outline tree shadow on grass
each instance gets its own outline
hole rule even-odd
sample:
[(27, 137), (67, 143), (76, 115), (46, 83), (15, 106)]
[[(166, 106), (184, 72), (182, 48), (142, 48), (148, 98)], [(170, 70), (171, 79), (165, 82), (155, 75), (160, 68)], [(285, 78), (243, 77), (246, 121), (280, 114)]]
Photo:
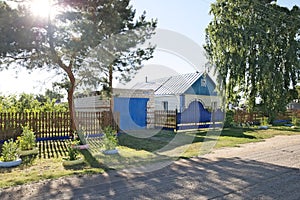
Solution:
[(161, 150), (162, 148), (165, 150), (169, 150), (174, 149), (181, 146), (200, 142), (215, 140), (214, 138), (207, 138), (206, 136), (207, 132), (203, 131), (192, 131), (194, 132), (189, 132), (174, 133), (173, 131), (173, 136), (170, 135), (170, 132), (168, 132), (168, 136), (163, 136), (163, 133), (147, 138), (138, 138), (124, 133), (118, 137), (120, 146), (125, 146), (132, 149), (139, 150), (144, 150), (149, 152), (153, 152)]
[(87, 166), (87, 164), (86, 163), (82, 163), (80, 164), (72, 165), (68, 166), (64, 166), (64, 168), (68, 170), (72, 170), (76, 171), (77, 170), (81, 170)]
[(80, 150), (80, 153), (83, 155), (85, 160), (91, 167), (96, 168), (101, 168), (105, 170), (108, 170), (108, 167), (104, 165), (105, 164), (99, 162), (92, 154), (88, 149), (82, 149), (84, 150)]
[[(219, 136), (220, 133), (223, 136), (227, 136), (234, 137), (252, 139), (256, 139), (256, 137), (250, 135), (246, 135), (243, 131), (249, 131), (249, 129), (230, 129), (223, 131), (219, 130), (213, 135), (208, 131), (203, 130), (199, 131), (187, 132), (179, 133), (161, 132), (155, 135), (148, 138), (139, 138), (125, 133), (118, 135), (119, 145), (122, 146), (139, 151), (143, 150), (153, 154), (158, 153), (164, 154), (164, 152), (168, 152), (177, 153), (182, 151), (185, 152), (184, 148), (187, 148), (187, 145), (194, 143), (208, 142), (217, 140), (217, 138), (212, 136)], [(90, 146), (89, 150), (83, 150), (82, 153), (84, 154), (85, 158), (90, 165), (94, 167), (98, 167), (105, 168), (106, 162), (101, 156), (94, 156), (99, 154), (99, 144), (94, 139), (89, 141)], [(114, 158), (116, 159), (111, 159), (115, 162), (118, 163), (117, 161), (127, 162), (127, 160)], [(175, 156), (180, 158), (182, 154)], [(100, 163), (102, 159), (103, 163)], [(166, 133), (166, 135), (163, 134)]]
[(252, 139), (256, 139), (256, 137), (254, 136), (245, 134), (246, 130), (248, 133), (249, 131), (252, 132), (256, 130), (247, 128), (245, 129), (232, 128), (230, 129), (226, 129), (222, 130), (221, 135), (222, 136), (232, 137), (243, 138)]
[(43, 158), (47, 159), (48, 158), (57, 158), (67, 156), (67, 143), (71, 140), (47, 140), (43, 141), (39, 141), (37, 144), (39, 151), (39, 158)]
[(156, 139), (158, 140), (154, 140), (150, 138), (140, 138), (134, 137), (130, 135), (126, 134), (123, 134), (118, 137), (119, 145), (124, 146), (137, 150), (143, 150), (151, 152), (153, 152), (160, 149), (165, 146), (168, 142), (169, 141), (162, 140)]
[[(45, 158), (45, 159), (49, 158), (53, 158), (66, 157), (68, 153), (68, 147), (67, 147), (69, 140), (59, 140), (55, 141), (42, 141), (38, 142), (39, 154), (39, 158)], [(83, 155), (85, 160), (88, 164), (89, 165), (94, 168), (101, 168), (105, 169), (105, 166), (98, 161), (98, 160), (94, 158), (90, 151), (86, 149), (82, 149), (84, 150), (79, 150), (82, 155)], [(73, 167), (75, 171), (78, 167), (79, 168), (81, 169), (84, 165), (77, 165), (79, 166), (69, 167), (72, 169)]]
[(284, 131), (300, 133), (300, 128), (299, 127), (293, 128), (286, 126), (272, 126), (271, 129), (280, 131)]

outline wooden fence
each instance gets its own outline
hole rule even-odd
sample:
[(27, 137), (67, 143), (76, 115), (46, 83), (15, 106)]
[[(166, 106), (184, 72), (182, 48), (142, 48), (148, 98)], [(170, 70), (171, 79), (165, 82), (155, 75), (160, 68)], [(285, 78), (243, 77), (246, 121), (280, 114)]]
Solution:
[(163, 111), (157, 110), (155, 111), (154, 112), (154, 126), (157, 128), (162, 128), (177, 129), (177, 110), (173, 111)]
[[(31, 112), (33, 113), (0, 113), (0, 141), (6, 140), (10, 138), (15, 138), (21, 134), (22, 130), (22, 126), (28, 125), (35, 133), (38, 140), (49, 140), (66, 139), (70, 138), (71, 133), (70, 124), (70, 116), (68, 112), (41, 112), (37, 113)], [(96, 134), (100, 132), (104, 126), (111, 126), (117, 129), (119, 121), (119, 114), (117, 113), (112, 114), (111, 112), (107, 111), (101, 112), (76, 112), (76, 124), (79, 129), (83, 129), (85, 131), (89, 134)]]
[(280, 113), (277, 117), (277, 119), (282, 120), (280, 119), (285, 120), (292, 120), (293, 117), (295, 117), (299, 119), (300, 117), (300, 110), (287, 110), (286, 112), (282, 113)]
[(221, 110), (217, 110), (214, 112), (208, 112), (207, 109), (205, 113), (204, 111), (200, 112), (198, 109), (198, 112), (188, 112), (194, 109), (189, 109), (191, 110), (185, 110), (184, 112), (180, 113), (179, 114), (177, 110), (173, 111), (166, 111), (156, 110), (154, 113), (154, 127), (157, 128), (163, 128), (175, 130), (177, 131), (182, 130), (200, 129), (205, 128), (221, 126), (224, 119), (224, 114)]
[(260, 122), (263, 118), (263, 117), (262, 113), (254, 112), (250, 113), (245, 111), (240, 110), (236, 110), (238, 111), (235, 111), (234, 116), (234, 121), (239, 123), (254, 122)]
[[(239, 123), (254, 122), (261, 122), (264, 116), (263, 113), (259, 112), (254, 112), (250, 113), (246, 111), (241, 110), (237, 110), (234, 114), (234, 121)], [(286, 121), (291, 121), (293, 117), (300, 119), (300, 110), (287, 110), (287, 111), (283, 113), (279, 113), (276, 118), (276, 120), (281, 121), (281, 120)]]
[(76, 122), (78, 130), (82, 130), (85, 134), (92, 135), (96, 135), (102, 133), (103, 128), (109, 126), (111, 126), (113, 129), (118, 130), (118, 126), (120, 119), (120, 114), (118, 113), (112, 113), (109, 111), (103, 111), (101, 112), (77, 112), (76, 115)]
[[(220, 111), (216, 111), (214, 116), (212, 115), (210, 116), (208, 115), (206, 120), (201, 119), (201, 117), (198, 121), (197, 116), (205, 116), (205, 113), (196, 113), (196, 119), (188, 119), (193, 118), (193, 114), (187, 114), (188, 118), (182, 115), (182, 113), (177, 113), (177, 111), (163, 111), (159, 110), (154, 112), (154, 127), (159, 128), (164, 128), (177, 130), (190, 129), (197, 129), (201, 128), (210, 127), (214, 118), (216, 123), (219, 124), (224, 120), (224, 114)], [(238, 123), (248, 123), (246, 122), (255, 123), (260, 123), (265, 116), (260, 112), (254, 112), (250, 113), (242, 110), (237, 110), (234, 114), (234, 121)], [(285, 123), (292, 120), (295, 116), (296, 118), (300, 119), (300, 110), (289, 110), (283, 113), (279, 113), (276, 118), (275, 123)], [(214, 114), (212, 113), (206, 113), (207, 114)]]

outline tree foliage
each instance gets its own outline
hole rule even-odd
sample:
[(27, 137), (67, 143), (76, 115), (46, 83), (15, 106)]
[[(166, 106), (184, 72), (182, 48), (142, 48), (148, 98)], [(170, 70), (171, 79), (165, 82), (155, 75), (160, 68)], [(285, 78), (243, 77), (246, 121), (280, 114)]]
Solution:
[(45, 103), (49, 100), (51, 101), (55, 101), (56, 103), (60, 103), (64, 97), (64, 95), (58, 90), (54, 88), (56, 87), (51, 88), (53, 89), (46, 89), (45, 94), (38, 94), (36, 97), (37, 100), (41, 103)]
[(289, 101), (295, 97), (295, 86), (297, 83), (300, 64), (300, 12), (299, 7), (295, 6), (290, 10), (287, 8), (279, 6), (273, 0), (217, 0), (216, 3), (212, 4), (210, 13), (213, 15), (213, 19), (208, 26), (206, 30), (206, 43), (205, 48), (210, 60), (216, 68), (218, 77), (220, 92), (226, 97), (229, 102), (234, 102), (236, 97), (240, 95), (246, 100), (249, 109), (253, 109), (259, 100), (260, 106), (265, 114), (273, 118), (277, 112), (283, 111)]
[(156, 21), (147, 21), (144, 13), (139, 18), (135, 19), (135, 11), (130, 4), (130, 0), (78, 0), (74, 1), (66, 0), (54, 0), (50, 1), (52, 10), (59, 12), (55, 15), (49, 14), (47, 18), (37, 17), (30, 11), (30, 3), (23, 1), (17, 1), (19, 5), (18, 9), (11, 9), (6, 3), (0, 2), (0, 13), (4, 15), (0, 26), (1, 32), (10, 36), (1, 38), (0, 49), (3, 49), (0, 53), (2, 63), (7, 64), (22, 65), (29, 69), (42, 68), (46, 68), (50, 70), (56, 70), (56, 74), (62, 74), (63, 78), (60, 86), (66, 87), (68, 94), (68, 100), (71, 119), (71, 128), (75, 130), (75, 121), (73, 95), (76, 88), (96, 87), (102, 83), (111, 87), (112, 83), (113, 72), (117, 72), (118, 78), (122, 80), (126, 80), (140, 68), (142, 60), (146, 60), (152, 57), (154, 46), (150, 45), (143, 47), (138, 46), (145, 43), (147, 39), (153, 35), (156, 27)]
[[(65, 103), (61, 103), (57, 104), (55, 99), (51, 99), (49, 96), (45, 95), (36, 95), (23, 93), (19, 95), (0, 96), (0, 112), (18, 112), (22, 113), (27, 112), (66, 112), (68, 111), (68, 107)], [(41, 96), (44, 96), (43, 101), (39, 101)]]

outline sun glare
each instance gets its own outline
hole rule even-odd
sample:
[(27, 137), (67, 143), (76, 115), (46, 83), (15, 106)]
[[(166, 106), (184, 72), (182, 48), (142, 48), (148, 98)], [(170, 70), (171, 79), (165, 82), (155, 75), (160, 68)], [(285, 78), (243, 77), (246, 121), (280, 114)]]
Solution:
[(54, 7), (51, 6), (51, 0), (32, 0), (32, 2), (30, 6), (31, 8), (32, 13), (40, 17), (48, 17), (49, 13), (51, 16), (55, 15), (55, 12)]

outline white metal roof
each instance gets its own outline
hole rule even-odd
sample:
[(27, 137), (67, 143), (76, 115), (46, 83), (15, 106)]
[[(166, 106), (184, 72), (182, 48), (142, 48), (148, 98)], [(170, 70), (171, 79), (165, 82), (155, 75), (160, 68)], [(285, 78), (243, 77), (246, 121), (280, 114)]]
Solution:
[(166, 95), (183, 94), (201, 77), (202, 73), (196, 72), (197, 73), (192, 73), (174, 76), (159, 79), (146, 82), (137, 83), (137, 84), (132, 87), (132, 89), (150, 89), (154, 90), (155, 95)]

